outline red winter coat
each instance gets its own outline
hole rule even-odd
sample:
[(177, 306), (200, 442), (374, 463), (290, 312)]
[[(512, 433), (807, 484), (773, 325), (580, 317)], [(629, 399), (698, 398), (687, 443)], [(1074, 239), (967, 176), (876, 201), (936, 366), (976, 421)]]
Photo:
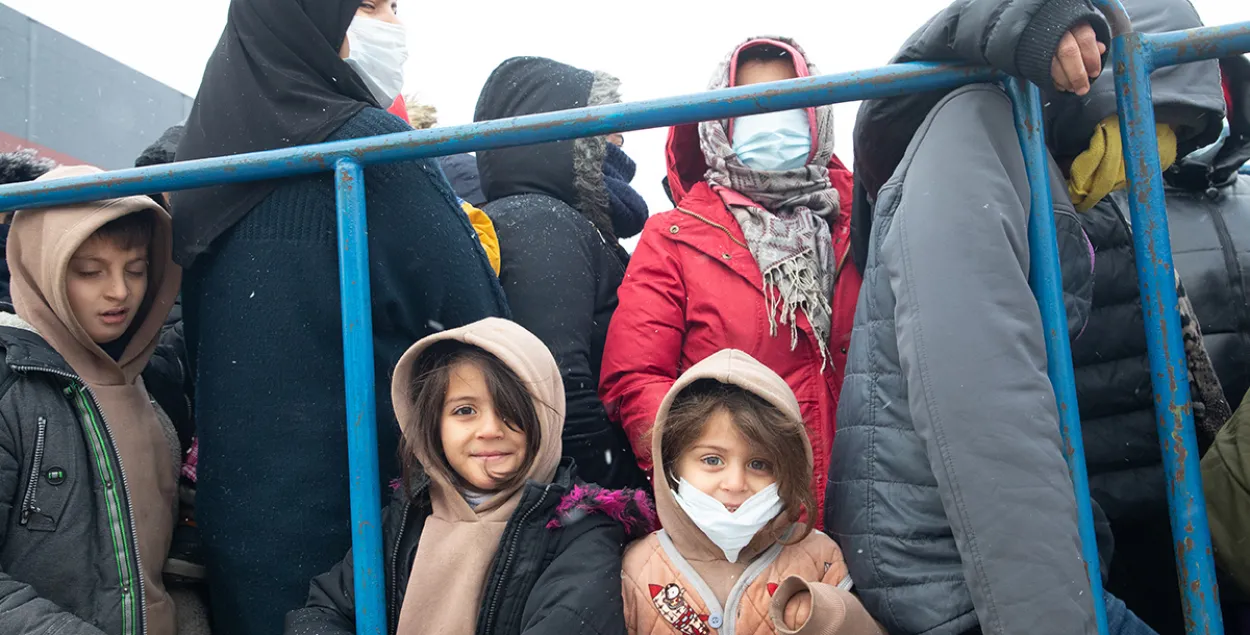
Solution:
[(831, 227), (839, 273), (835, 281), (829, 363), (821, 372), (822, 361), (811, 325), (800, 311), (798, 345), (792, 352), (790, 327), (779, 323), (776, 336), (770, 335), (761, 270), (746, 245), (744, 234), (723, 201), (703, 179), (707, 166), (698, 142), (696, 125), (673, 127), (668, 142), (669, 185), (678, 208), (649, 218), (618, 292), (619, 305), (609, 327), (601, 371), (599, 393), (610, 417), (625, 428), (642, 469), (651, 469), (650, 443), (646, 438), (665, 394), (683, 371), (721, 349), (732, 348), (744, 351), (783, 377), (798, 398), (814, 453), (813, 491), (819, 504), (815, 519), (822, 519), (829, 455), (836, 428), (835, 417), (861, 277), (848, 256), (852, 175), (836, 157), (830, 165), (832, 179), (840, 194), (843, 207)]

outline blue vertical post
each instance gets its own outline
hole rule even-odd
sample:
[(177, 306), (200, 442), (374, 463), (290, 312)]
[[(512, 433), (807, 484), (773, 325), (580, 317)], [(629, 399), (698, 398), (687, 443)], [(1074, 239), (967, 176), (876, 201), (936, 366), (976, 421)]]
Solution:
[(375, 382), (364, 174), (361, 165), (353, 159), (339, 159), (335, 165), (339, 260), (347, 413), (347, 430), (353, 547), (356, 632), (361, 635), (385, 635), (387, 625), (383, 581), (385, 577), (382, 556), (381, 505), (376, 419)]
[(1029, 282), (1040, 307), (1047, 358), (1047, 370), (1055, 394), (1066, 459), (1074, 487), (1082, 555), (1087, 569), (1098, 633), (1107, 635), (1108, 628), (1097, 544), (1076, 392), (1067, 315), (1063, 295), (1062, 279), (1050, 185), (1048, 155), (1044, 140), (1040, 91), (1026, 80), (1011, 78), (1006, 83), (1013, 105), (1016, 126), (1023, 152), (1030, 189), (1030, 209), (1028, 232), (1030, 261)]
[(1136, 263), (1145, 324), (1159, 440), (1162, 445), (1173, 539), (1188, 634), (1222, 635), (1223, 628), (1193, 421), (1188, 369), (1181, 331), (1178, 302), (1166, 212), (1150, 80), (1153, 65), (1148, 44), (1138, 32), (1123, 32), (1114, 39), (1112, 46), (1118, 110), (1126, 163)]

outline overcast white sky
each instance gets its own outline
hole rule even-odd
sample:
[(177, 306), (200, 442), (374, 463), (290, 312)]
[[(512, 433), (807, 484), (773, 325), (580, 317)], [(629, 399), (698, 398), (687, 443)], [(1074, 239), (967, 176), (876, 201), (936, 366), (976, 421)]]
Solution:
[[(400, 15), (407, 23), (410, 49), (405, 90), (438, 107), (441, 126), (471, 122), (478, 91), (493, 67), (514, 55), (541, 55), (587, 69), (603, 70), (622, 78), (625, 100), (633, 101), (703, 91), (715, 64), (739, 41), (754, 35), (782, 34), (797, 38), (823, 72), (846, 71), (882, 65), (916, 27), (952, 0), (801, 1), (789, 0), (621, 0), (607, 4), (585, 0), (474, 0), (446, 2), (400, 0)], [(0, 0), (9, 6), (191, 96), (196, 93), (206, 61), (224, 25), (228, 0)], [(628, 132), (625, 149), (640, 165), (634, 184), (647, 199), (654, 213), (670, 208), (659, 184), (664, 175), (663, 130)], [(1192, 0), (1208, 25), (1250, 20), (1250, 3), (1245, 0)], [(837, 105), (837, 151), (850, 164), (851, 132), (857, 104)]]

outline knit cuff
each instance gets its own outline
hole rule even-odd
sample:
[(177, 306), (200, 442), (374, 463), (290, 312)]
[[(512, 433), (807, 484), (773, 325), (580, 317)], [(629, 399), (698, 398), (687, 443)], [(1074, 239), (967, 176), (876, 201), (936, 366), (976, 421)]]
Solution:
[(1016, 54), (1016, 67), (1022, 76), (1040, 87), (1051, 85), (1051, 64), (1063, 35), (1082, 22), (1088, 22), (1094, 29), (1097, 39), (1110, 49), (1110, 29), (1102, 15), (1085, 0), (1051, 0), (1039, 9), (1021, 35)]
[[(778, 635), (836, 635), (845, 620), (847, 609), (845, 601), (836, 592), (836, 588), (822, 584), (810, 584), (796, 576), (790, 576), (779, 586), (772, 599), (770, 614)], [(784, 619), (786, 607), (791, 600), (802, 592), (809, 592), (811, 599), (810, 613), (805, 622), (796, 629), (788, 628)]]

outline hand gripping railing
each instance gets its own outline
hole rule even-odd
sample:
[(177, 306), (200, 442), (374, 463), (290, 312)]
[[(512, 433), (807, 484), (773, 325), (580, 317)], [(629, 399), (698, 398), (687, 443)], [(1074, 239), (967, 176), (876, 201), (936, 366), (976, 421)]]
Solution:
[[(1000, 74), (984, 68), (915, 63), (727, 89), (701, 94), (543, 114), (458, 126), (192, 161), (34, 183), (0, 186), (0, 211), (38, 207), (332, 171), (336, 180), (354, 561), (357, 633), (384, 635), (387, 623), (384, 593), (372, 341), (363, 166), (665, 126), (850, 101), (881, 98), (1004, 79)], [(1222, 633), (1200, 481), (1162, 195), (1148, 79), (1149, 68), (1218, 57), (1250, 50), (1250, 23), (1153, 35), (1133, 34), (1118, 0), (1098, 0), (1115, 27), (1114, 56), (1122, 126), (1131, 185), (1131, 207), (1161, 436), (1170, 483), (1169, 495), (1189, 633)], [(1031, 186), (1030, 279), (1042, 312), (1050, 377), (1056, 393), (1068, 461), (1076, 493), (1083, 546), (1100, 633), (1107, 632), (1064, 307), (1037, 88), (1017, 80), (1008, 80)]]

